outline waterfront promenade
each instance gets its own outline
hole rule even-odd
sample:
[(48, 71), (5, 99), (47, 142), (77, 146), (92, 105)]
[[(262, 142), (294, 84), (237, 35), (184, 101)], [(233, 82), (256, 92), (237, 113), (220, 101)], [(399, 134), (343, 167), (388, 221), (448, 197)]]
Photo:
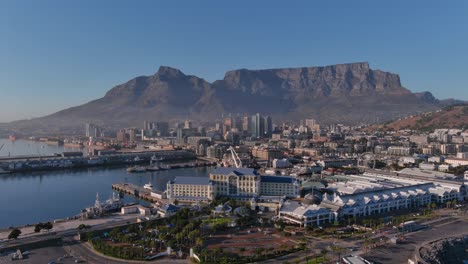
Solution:
[[(109, 225), (119, 223), (123, 223), (135, 221), (141, 215), (121, 215), (120, 213), (116, 213), (110, 216), (93, 219), (74, 219), (62, 222), (57, 223), (53, 223), (53, 228), (49, 232), (45, 233), (41, 232), (35, 233), (34, 230), (34, 225), (30, 225), (17, 228), (22, 232), (17, 241), (23, 239), (39, 237), (46, 237), (54, 234), (58, 234), (70, 231), (77, 232), (80, 224), (88, 225), (94, 227)], [(4, 244), (8, 244), (16, 240), (12, 240), (8, 241), (8, 236), (12, 229), (0, 229), (0, 250)]]

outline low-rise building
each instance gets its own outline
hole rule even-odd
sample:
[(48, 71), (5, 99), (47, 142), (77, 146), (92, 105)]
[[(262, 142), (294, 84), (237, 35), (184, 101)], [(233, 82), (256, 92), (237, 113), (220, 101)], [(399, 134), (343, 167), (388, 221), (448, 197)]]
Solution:
[(428, 162), (439, 163), (445, 162), (444, 161), (444, 157), (442, 156), (432, 156), (434, 157), (429, 157), (428, 160)]
[(322, 160), (315, 162), (318, 164), (322, 167), (325, 168), (336, 167), (334, 168), (348, 166), (357, 164), (357, 161), (354, 159), (332, 159), (330, 160)]
[(274, 159), (272, 162), (272, 167), (275, 168), (288, 168), (292, 166), (288, 159), (282, 158), (284, 159)]
[(387, 153), (390, 155), (405, 156), (412, 155), (413, 153), (413, 149), (409, 147), (395, 146), (390, 146), (389, 148), (388, 146)]
[(455, 167), (458, 166), (467, 166), (468, 164), (468, 159), (451, 158), (446, 158), (445, 161), (445, 163), (449, 164)]
[(141, 215), (149, 215), (150, 213), (150, 208), (145, 207), (141, 205), (133, 205), (129, 206), (126, 206), (121, 208), (121, 214), (125, 215), (128, 214), (135, 214), (137, 213)]
[(420, 163), (419, 166), (420, 169), (425, 170), (434, 170), (438, 168), (438, 166), (436, 164), (432, 163)]
[(168, 217), (173, 215), (177, 213), (180, 209), (181, 208), (172, 204), (163, 204), (158, 210), (158, 215), (160, 215), (162, 217)]
[(260, 176), (260, 195), (269, 196), (277, 196), (296, 197), (300, 196), (300, 182), (296, 178), (288, 176)]
[(258, 159), (263, 160), (271, 161), (275, 159), (278, 159), (283, 158), (284, 155), (282, 151), (278, 149), (270, 148), (262, 148), (254, 147), (252, 150), (252, 156)]
[(311, 226), (319, 226), (323, 225), (327, 223), (331, 223), (335, 221), (336, 214), (329, 209), (315, 204), (304, 204), (294, 201), (288, 200), (283, 203), (279, 211), (278, 215), (279, 219), (289, 223), (296, 224), (304, 227)]
[(166, 188), (167, 198), (171, 201), (187, 202), (206, 201), (211, 201), (214, 197), (214, 190), (213, 185), (208, 177), (176, 177), (176, 179), (167, 183), (167, 190)]
[(445, 172), (449, 171), (452, 167), (450, 164), (442, 164), (438, 166), (438, 171)]

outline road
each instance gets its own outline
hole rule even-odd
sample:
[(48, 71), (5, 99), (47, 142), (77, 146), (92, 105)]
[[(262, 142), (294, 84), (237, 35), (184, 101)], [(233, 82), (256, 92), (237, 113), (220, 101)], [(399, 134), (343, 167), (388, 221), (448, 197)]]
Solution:
[[(106, 256), (96, 251), (87, 243), (78, 241), (74, 238), (68, 237), (70, 238), (64, 239), (64, 244), (63, 249), (69, 254), (82, 259), (91, 264), (127, 264), (135, 264), (148, 263), (148, 261), (140, 261), (124, 260)], [(188, 259), (177, 259), (163, 258), (163, 259), (151, 261), (157, 263), (165, 263), (184, 264), (193, 263)]]
[[(30, 235), (32, 236), (21, 237), (15, 240), (5, 240), (0, 243), (0, 250), (5, 248), (14, 247), (37, 242), (49, 240), (56, 238), (61, 238), (69, 236), (73, 236), (77, 234), (78, 230), (75, 228), (69, 228), (71, 229), (62, 230), (46, 234)], [(135, 218), (122, 220), (95, 225), (88, 229), (86, 229), (87, 232), (92, 231), (97, 231), (127, 225), (128, 222), (135, 223), (137, 218), (138, 217), (133, 217)]]
[[(408, 259), (413, 257), (418, 249), (430, 241), (432, 241), (450, 237), (457, 237), (464, 234), (468, 234), (468, 223), (465, 219), (459, 218), (455, 218), (448, 222), (444, 221), (434, 222), (429, 229), (418, 231), (405, 235), (405, 242), (401, 244), (389, 244), (383, 247), (378, 247), (373, 249), (367, 254), (363, 256), (365, 258), (376, 263), (384, 264), (401, 263), (407, 263)], [(394, 253), (398, 251), (398, 255)]]

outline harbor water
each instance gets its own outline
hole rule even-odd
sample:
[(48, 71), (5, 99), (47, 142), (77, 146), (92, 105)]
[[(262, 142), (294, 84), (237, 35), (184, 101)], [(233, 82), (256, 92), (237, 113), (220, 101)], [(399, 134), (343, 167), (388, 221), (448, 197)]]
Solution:
[(22, 156), (26, 155), (37, 156), (43, 156), (52, 155), (55, 153), (61, 153), (65, 151), (82, 151), (78, 148), (67, 147), (62, 145), (55, 145), (49, 144), (42, 142), (37, 141), (25, 140), (20, 139), (15, 141), (12, 141), (8, 139), (0, 139), (0, 147), (2, 147), (0, 150), (0, 158), (4, 157), (13, 156)]
[[(126, 182), (141, 185), (151, 182), (156, 190), (165, 191), (166, 183), (178, 176), (189, 176), (200, 177), (207, 176), (212, 167), (185, 168), (161, 171), (138, 173), (128, 173), (125, 167), (109, 168), (100, 167), (87, 169), (8, 174), (0, 175), (0, 228), (30, 224), (69, 217), (79, 214), (82, 209), (93, 205), (98, 192), (102, 203), (112, 196), (112, 183)], [(57, 146), (51, 146), (51, 148), (41, 148), (52, 151), (52, 153), (42, 153), (45, 155), (63, 151), (63, 147)], [(28, 155), (27, 145), (22, 145), (26, 150), (16, 150), (15, 155)], [(133, 202), (135, 198), (126, 196), (124, 202)]]

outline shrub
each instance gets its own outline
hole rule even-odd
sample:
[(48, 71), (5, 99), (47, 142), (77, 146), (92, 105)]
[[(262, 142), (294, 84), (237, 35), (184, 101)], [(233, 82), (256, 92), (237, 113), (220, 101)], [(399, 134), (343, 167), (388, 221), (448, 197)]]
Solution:
[(8, 236), (8, 239), (17, 239), (22, 232), (18, 229), (16, 228), (12, 230)]

